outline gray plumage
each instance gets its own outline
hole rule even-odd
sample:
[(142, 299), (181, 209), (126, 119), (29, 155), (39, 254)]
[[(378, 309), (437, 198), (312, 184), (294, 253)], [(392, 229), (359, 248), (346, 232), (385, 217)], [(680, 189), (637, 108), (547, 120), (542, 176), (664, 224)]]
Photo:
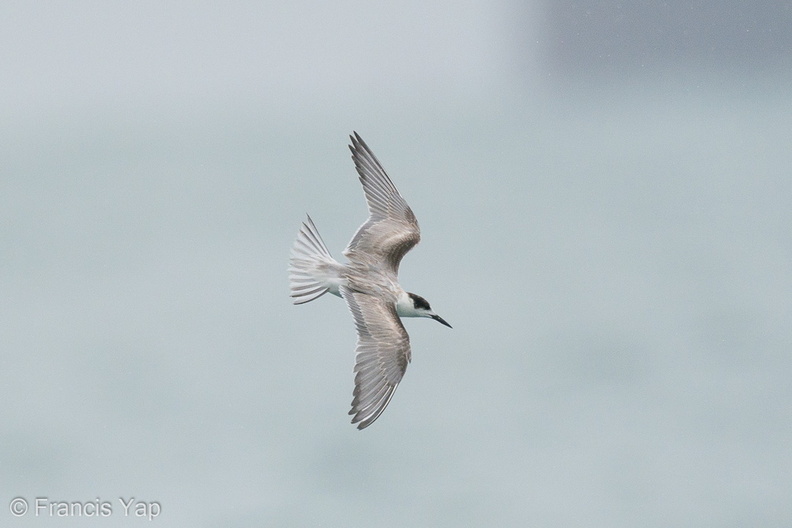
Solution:
[(420, 241), (420, 229), (415, 215), (400, 194), (377, 159), (363, 140), (355, 132), (350, 149), (367, 201), (370, 217), (357, 231), (345, 250), (344, 255), (352, 261), (363, 263), (373, 263), (392, 272), (395, 278), (398, 273), (398, 267), (404, 255)]
[(403, 256), (420, 241), (420, 231), (416, 217), (400, 194), (375, 156), (358, 134), (353, 133), (350, 148), (369, 209), (369, 218), (355, 233), (344, 252), (350, 263), (343, 265), (334, 260), (310, 217), (304, 222), (292, 249), (289, 269), (291, 292), (295, 305), (309, 302), (329, 292), (343, 298), (353, 316), (358, 336), (354, 371), (355, 377), (351, 414), (359, 429), (367, 427), (379, 417), (390, 402), (411, 358), (409, 337), (399, 317), (430, 317), (450, 327), (448, 323), (432, 311), (427, 301), (421, 297), (404, 291), (398, 283), (398, 269)]

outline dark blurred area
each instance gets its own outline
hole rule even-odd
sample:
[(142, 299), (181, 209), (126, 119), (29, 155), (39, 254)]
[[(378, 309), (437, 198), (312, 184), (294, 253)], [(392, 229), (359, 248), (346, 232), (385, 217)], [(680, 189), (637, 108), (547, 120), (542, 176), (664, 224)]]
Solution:
[(761, 2), (705, 0), (701, 1), (670, 0), (663, 2), (634, 2), (614, 0), (565, 0), (545, 3), (544, 8), (548, 27), (544, 28), (547, 66), (556, 74), (601, 74), (672, 69), (696, 69), (743, 73), (786, 73), (792, 65), (792, 1)]

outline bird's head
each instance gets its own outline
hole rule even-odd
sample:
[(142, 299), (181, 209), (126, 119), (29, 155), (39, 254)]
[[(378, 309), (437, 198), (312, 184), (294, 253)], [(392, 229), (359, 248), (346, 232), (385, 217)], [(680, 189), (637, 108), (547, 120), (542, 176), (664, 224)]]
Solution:
[(400, 299), (397, 305), (397, 312), (400, 317), (424, 317), (431, 318), (452, 329), (451, 325), (433, 311), (427, 300), (419, 295), (407, 292), (406, 298)]

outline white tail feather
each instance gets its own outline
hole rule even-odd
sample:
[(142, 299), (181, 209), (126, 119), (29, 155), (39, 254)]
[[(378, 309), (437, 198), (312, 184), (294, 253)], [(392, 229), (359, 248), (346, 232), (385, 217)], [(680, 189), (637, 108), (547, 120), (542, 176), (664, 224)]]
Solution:
[(320, 297), (329, 291), (338, 295), (338, 276), (336, 271), (341, 266), (332, 257), (310, 216), (308, 216), (307, 221), (303, 223), (292, 248), (290, 262), (289, 275), (291, 295), (294, 299), (293, 304), (301, 304), (309, 302)]

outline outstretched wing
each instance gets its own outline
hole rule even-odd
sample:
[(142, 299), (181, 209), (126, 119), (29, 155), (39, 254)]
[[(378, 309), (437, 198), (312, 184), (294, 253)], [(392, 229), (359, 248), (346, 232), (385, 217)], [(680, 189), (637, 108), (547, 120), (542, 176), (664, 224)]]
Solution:
[(374, 263), (387, 269), (397, 275), (400, 262), (405, 254), (420, 241), (420, 229), (415, 215), (400, 194), (377, 159), (356, 131), (351, 138), (350, 150), (363, 187), (370, 215), (368, 219), (357, 231), (343, 253), (352, 261), (364, 263)]
[(411, 358), (409, 337), (396, 312), (395, 305), (377, 297), (354, 291), (343, 285), (340, 290), (354, 318), (358, 336), (355, 365), (355, 387), (353, 393), (352, 409), (348, 414), (353, 415), (352, 424), (358, 423), (358, 429), (365, 429), (378, 418), (390, 402)]

